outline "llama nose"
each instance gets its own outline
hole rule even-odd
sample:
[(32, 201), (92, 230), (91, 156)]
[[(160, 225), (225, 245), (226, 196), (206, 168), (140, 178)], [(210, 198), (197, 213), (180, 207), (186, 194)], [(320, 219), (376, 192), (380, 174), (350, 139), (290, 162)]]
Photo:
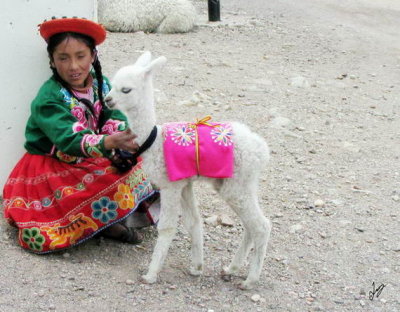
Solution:
[(115, 106), (115, 104), (116, 103), (112, 102), (112, 97), (108, 96), (105, 98), (106, 106), (109, 108), (111, 108)]

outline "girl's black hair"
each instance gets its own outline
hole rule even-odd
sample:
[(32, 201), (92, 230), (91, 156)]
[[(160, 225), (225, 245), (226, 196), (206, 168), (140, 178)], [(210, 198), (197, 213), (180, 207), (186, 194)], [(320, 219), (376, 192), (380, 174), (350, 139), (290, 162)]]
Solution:
[[(84, 43), (90, 49), (91, 53), (95, 54), (95, 58), (92, 64), (95, 72), (95, 76), (98, 84), (98, 98), (100, 102), (102, 109), (98, 121), (98, 125), (99, 131), (104, 123), (103, 117), (104, 113), (103, 112), (105, 105), (103, 95), (103, 79), (102, 68), (100, 62), (98, 58), (94, 39), (88, 36), (79, 33), (71, 32), (65, 32), (56, 34), (49, 38), (47, 47), (47, 51), (50, 59), (50, 63), (50, 67), (53, 73), (54, 77), (70, 94), (72, 96), (76, 98), (70, 87), (61, 77), (58, 73), (55, 67), (54, 68), (51, 64), (54, 61), (53, 54), (57, 46), (63, 41), (68, 38), (73, 38)], [(86, 102), (85, 99), (77, 99), (78, 101), (83, 102), (90, 110), (95, 119), (95, 116), (94, 112), (94, 107)]]

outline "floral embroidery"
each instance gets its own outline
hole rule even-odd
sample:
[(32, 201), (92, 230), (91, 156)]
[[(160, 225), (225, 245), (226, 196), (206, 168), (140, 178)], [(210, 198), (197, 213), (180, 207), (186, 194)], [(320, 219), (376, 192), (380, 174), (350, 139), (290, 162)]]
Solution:
[(38, 211), (42, 209), (42, 205), (40, 201), (32, 201), (31, 204), (31, 208), (35, 210), (39, 210)]
[(103, 170), (95, 170), (92, 172), (96, 175), (104, 175), (105, 173), (105, 171)]
[(103, 155), (100, 149), (99, 145), (104, 136), (105, 135), (99, 135), (89, 134), (84, 136), (81, 143), (83, 152), (89, 156), (90, 157), (102, 157)]
[(46, 207), (50, 206), (52, 202), (50, 198), (46, 197), (47, 198), (43, 198), (42, 201), (42, 206)]
[(79, 122), (75, 122), (72, 127), (74, 133), (82, 131), (87, 129), (88, 127), (88, 123), (86, 121), (82, 123), (83, 122), (77, 121)]
[(93, 174), (87, 174), (83, 177), (83, 181), (87, 183), (92, 183), (94, 180), (94, 178)]
[(232, 137), (232, 129), (228, 126), (225, 127), (221, 125), (220, 125), (213, 128), (210, 133), (212, 138), (214, 142), (220, 144), (218, 145), (230, 146), (233, 144)]
[(141, 167), (140, 163), (138, 166), (137, 164), (137, 169), (130, 175), (128, 177), (125, 182), (127, 184), (129, 184), (130, 188), (133, 189), (139, 184), (143, 181), (147, 179), (147, 176)]
[(93, 211), (92, 216), (94, 218), (99, 220), (103, 223), (107, 223), (112, 220), (116, 219), (116, 218), (118, 214), (115, 210), (119, 207), (118, 206), (116, 202), (112, 201), (107, 197), (101, 197), (98, 201), (94, 201), (91, 205)]
[(144, 180), (134, 188), (134, 192), (137, 198), (143, 198), (144, 196), (152, 191), (152, 187), (149, 181), (145, 180)]
[(129, 185), (122, 184), (118, 184), (118, 190), (119, 191), (114, 194), (114, 200), (118, 202), (119, 207), (124, 210), (129, 208), (133, 208), (135, 203), (135, 200), (131, 192), (131, 189)]
[[(107, 85), (106, 81), (103, 81), (103, 85), (102, 88), (103, 94), (104, 96), (109, 93), (110, 90), (108, 85)], [(98, 95), (97, 94), (98, 86), (98, 81), (96, 80), (93, 81), (94, 94)]]
[(100, 102), (101, 101), (97, 101), (94, 105), (94, 110), (97, 117), (99, 117), (100, 113), (102, 110), (102, 106)]
[(12, 202), (12, 206), (16, 207), (17, 208), (21, 208), (25, 206), (26, 205), (24, 200), (21, 198), (17, 198)]
[(185, 124), (183, 124), (172, 129), (171, 133), (170, 131), (171, 140), (178, 145), (187, 146), (194, 143), (195, 141), (195, 133), (194, 129), (189, 126)]
[(87, 174), (82, 178), (82, 182), (77, 183), (75, 186), (67, 186), (61, 187), (54, 191), (54, 196), (45, 197), (40, 200), (35, 200), (30, 202), (21, 197), (17, 197), (9, 200), (5, 200), (3, 204), (6, 209), (12, 209), (16, 208), (25, 210), (32, 209), (39, 210), (43, 210), (52, 206), (55, 199), (56, 200), (60, 200), (79, 191), (85, 190), (86, 188), (85, 184), (91, 183), (95, 181), (95, 175), (103, 175), (106, 173), (102, 170), (96, 170), (91, 174)]
[(83, 236), (85, 230), (90, 229), (96, 231), (98, 228), (97, 224), (90, 218), (85, 216), (82, 212), (76, 215), (69, 218), (70, 223), (61, 227), (59, 223), (52, 227), (41, 227), (41, 230), (45, 231), (49, 237), (51, 241), (50, 245), (50, 249), (55, 249), (55, 247), (67, 243), (69, 237), (69, 244), (71, 245), (75, 244), (77, 240)]
[(32, 228), (30, 229), (26, 228), (22, 230), (22, 241), (23, 241), (28, 245), (31, 250), (38, 251), (42, 251), (45, 240), (44, 236), (40, 234), (40, 232), (39, 228)]
[(85, 111), (82, 107), (78, 106), (74, 106), (71, 110), (71, 112), (77, 119), (79, 121), (82, 123), (85, 123), (86, 121), (85, 115)]
[(58, 150), (56, 154), (56, 157), (60, 160), (67, 163), (75, 162), (77, 159), (77, 157), (75, 156), (71, 156), (62, 152)]
[(126, 126), (124, 121), (109, 119), (111, 120), (107, 120), (103, 127), (101, 132), (105, 134), (109, 134), (110, 135), (117, 132), (117, 131), (121, 131), (125, 130)]
[(94, 146), (100, 143), (101, 140), (103, 136), (95, 135), (87, 135), (85, 139), (87, 144), (90, 146)]
[(76, 106), (80, 104), (79, 103), (75, 98), (76, 97), (72, 97), (70, 93), (64, 88), (63, 87), (60, 91), (64, 96), (64, 100), (68, 105), (69, 103), (69, 108), (72, 109)]

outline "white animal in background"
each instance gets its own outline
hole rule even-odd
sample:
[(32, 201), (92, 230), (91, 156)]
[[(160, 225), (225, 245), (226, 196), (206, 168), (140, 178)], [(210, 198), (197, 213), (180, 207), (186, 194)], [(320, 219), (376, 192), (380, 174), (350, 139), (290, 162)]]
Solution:
[(98, 19), (100, 23), (104, 25), (107, 30), (117, 32), (134, 32), (138, 31), (166, 33), (180, 33), (187, 32), (193, 29), (197, 17), (195, 8), (189, 0), (114, 0), (110, 1), (106, 0), (98, 0)]
[[(201, 275), (203, 268), (203, 233), (201, 217), (196, 205), (192, 188), (193, 181), (199, 179), (208, 180), (221, 196), (236, 213), (242, 221), (244, 228), (243, 239), (230, 265), (222, 270), (223, 276), (230, 276), (236, 273), (244, 263), (252, 248), (254, 249), (250, 261), (249, 272), (246, 280), (239, 285), (243, 289), (251, 289), (258, 281), (263, 265), (271, 229), (271, 221), (264, 216), (258, 200), (258, 188), (260, 172), (266, 164), (269, 158), (269, 150), (265, 141), (258, 135), (252, 132), (243, 124), (232, 122), (234, 149), (234, 173), (232, 178), (220, 179), (201, 177), (197, 176), (173, 182), (168, 179), (163, 153), (163, 136), (161, 132), (161, 126), (157, 126), (158, 132), (155, 140), (151, 147), (142, 154), (143, 160), (143, 168), (153, 183), (160, 188), (161, 198), (161, 212), (157, 228), (159, 233), (148, 272), (142, 279), (145, 283), (153, 283), (157, 281), (157, 276), (161, 269), (169, 248), (177, 229), (177, 225), (180, 213), (185, 226), (191, 237), (192, 266), (190, 271), (192, 275)], [(121, 68), (116, 74), (112, 82), (112, 88), (106, 99), (106, 105), (114, 109), (119, 109), (127, 115), (131, 129), (137, 136), (138, 145), (142, 145), (156, 125), (152, 78), (153, 72), (165, 62), (167, 58), (163, 57), (152, 60), (150, 52), (145, 52), (138, 59), (134, 65)]]

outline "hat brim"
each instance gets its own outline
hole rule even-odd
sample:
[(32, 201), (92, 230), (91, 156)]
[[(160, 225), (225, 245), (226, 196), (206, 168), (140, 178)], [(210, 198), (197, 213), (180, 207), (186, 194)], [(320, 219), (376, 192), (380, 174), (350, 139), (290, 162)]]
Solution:
[(88, 36), (94, 39), (96, 45), (100, 44), (105, 41), (106, 36), (106, 32), (105, 28), (101, 25), (92, 21), (86, 19), (76, 18), (63, 18), (59, 19), (54, 19), (47, 21), (43, 22), (40, 26), (40, 35), (48, 42), (49, 38), (56, 34), (66, 32), (73, 32), (83, 34)]

